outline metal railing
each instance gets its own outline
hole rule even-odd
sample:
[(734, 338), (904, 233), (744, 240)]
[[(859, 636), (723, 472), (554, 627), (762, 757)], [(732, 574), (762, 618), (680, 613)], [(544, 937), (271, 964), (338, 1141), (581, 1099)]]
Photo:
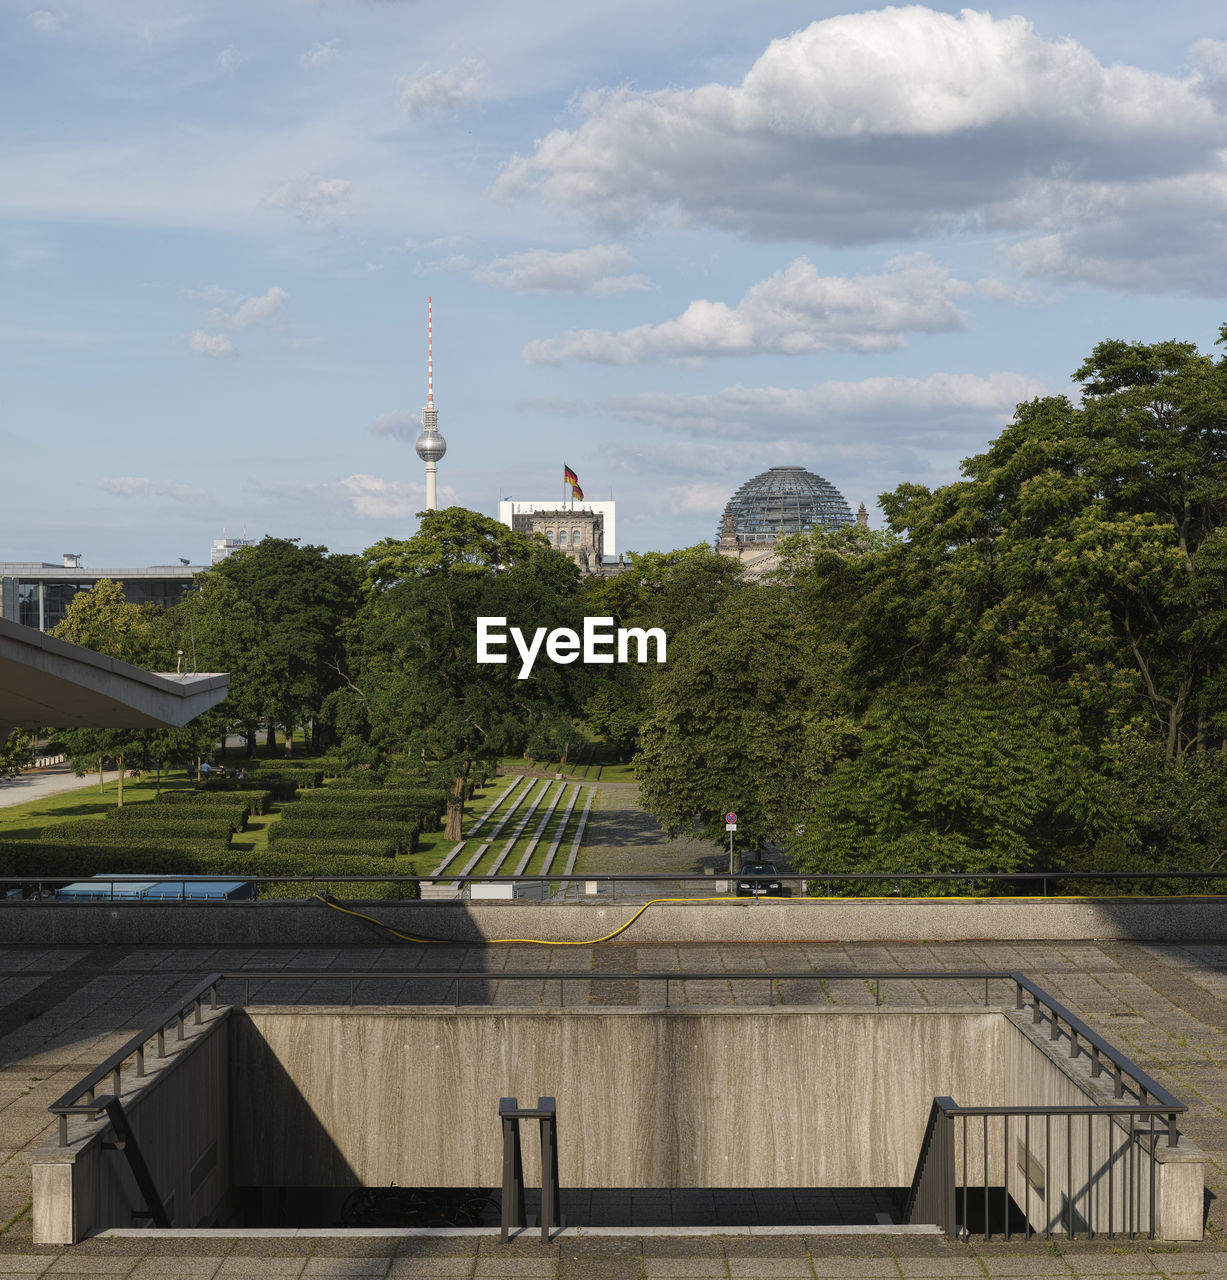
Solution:
[[(74, 877), (70, 875), (33, 875), (0, 877), (0, 895), (12, 889), (31, 892), (41, 902), (61, 902), (53, 892), (65, 884), (85, 881), (99, 886), (98, 901), (146, 901), (115, 896), (115, 887), (137, 879), (182, 886), (181, 898), (202, 905), (249, 906), (259, 898), (260, 885), (301, 884), (305, 887), (350, 884), (397, 885), (400, 897), (418, 898), (422, 886), (457, 885), (462, 896), (474, 885), (516, 886), (541, 898), (554, 888), (582, 890), (579, 896), (593, 896), (642, 901), (643, 886), (658, 887), (674, 884), (699, 890), (683, 896), (708, 896), (700, 891), (738, 880), (737, 873), (604, 873), (529, 875), (388, 875), (384, 876), (199, 874), (181, 875), (151, 871), (138, 873)], [(1227, 871), (1184, 871), (961, 873), (779, 873), (771, 878), (783, 882), (792, 897), (885, 897), (923, 900), (928, 896), (989, 897), (1080, 896), (1071, 892), (1051, 892), (1061, 886), (1081, 887), (1187, 885), (1203, 882), (1217, 887), (1219, 893), (1195, 895), (1217, 897), (1227, 893)], [(203, 879), (241, 882), (257, 888), (251, 900), (187, 899), (186, 887)], [(916, 893), (923, 887), (956, 889), (961, 886), (973, 892), (950, 895)], [(843, 886), (854, 889), (882, 887), (884, 894), (831, 893)]]
[[(1156, 1236), (1160, 1224), (1157, 1215), (1157, 1146), (1164, 1124), (1174, 1146), (1171, 1104), (1127, 1105), (1117, 1104), (1019, 1107), (959, 1106), (951, 1097), (935, 1097), (903, 1216), (904, 1223), (936, 1223), (948, 1236), (966, 1239), (972, 1234), (1050, 1238), (1056, 1229), (1073, 1238)], [(971, 1225), (979, 1217), (978, 1232)]]
[(167, 1029), (173, 1026), (176, 1042), (184, 1041), (186, 1017), (190, 1015), (195, 1026), (202, 1023), (202, 1009), (207, 998), (210, 1011), (218, 1008), (217, 992), (224, 975), (214, 973), (196, 985), (183, 1000), (173, 1006), (157, 1021), (135, 1035), (49, 1107), (49, 1111), (59, 1117), (59, 1145), (68, 1146), (68, 1116), (75, 1115), (95, 1117), (106, 1109), (106, 1098), (97, 1095), (98, 1086), (109, 1079), (112, 1096), (117, 1099), (122, 1096), (124, 1071), (131, 1063), (136, 1079), (146, 1076), (146, 1049), (152, 1042), (156, 1060), (167, 1057), (165, 1037)]
[[(983, 1006), (990, 1007), (993, 982), (1012, 988), (1014, 1010), (1030, 1009), (1033, 1025), (1047, 1022), (1051, 1041), (1068, 1040), (1070, 1058), (1088, 1056), (1091, 1076), (1111, 1075), (1115, 1100), (1131, 1094), (1137, 1101), (1081, 1106), (1020, 1107), (960, 1106), (948, 1096), (934, 1100), (907, 1202), (907, 1221), (934, 1221), (950, 1234), (967, 1234), (968, 1208), (974, 1204), (974, 1173), (979, 1167), (986, 1234), (991, 1224), (993, 1190), (1001, 1186), (1007, 1232), (1010, 1195), (1022, 1188), (1027, 1235), (1064, 1224), (1069, 1234), (1155, 1232), (1155, 1147), (1164, 1132), (1169, 1148), (1178, 1145), (1177, 1119), (1188, 1107), (1022, 972), (995, 970), (827, 970), (749, 971), (471, 970), (414, 968), (394, 970), (252, 969), (211, 973), (48, 1108), (59, 1118), (59, 1144), (67, 1146), (69, 1116), (109, 1113), (114, 1123), (126, 1069), (144, 1078), (146, 1053), (151, 1043), (158, 1059), (166, 1057), (165, 1034), (170, 1027), (182, 1042), (188, 1017), (201, 1025), (204, 1009), (218, 1010), (221, 987), (243, 985), (242, 1007), (251, 1004), (251, 983), (337, 983), (353, 1005), (363, 983), (444, 983), (458, 1009), (463, 994), (493, 1002), (498, 984), (531, 981), (547, 993), (558, 983), (558, 1008), (566, 1007), (567, 984), (583, 983), (586, 1007), (591, 984), (636, 982), (641, 1000), (656, 986), (667, 1009), (679, 983), (696, 982), (764, 986), (768, 1006), (813, 1007), (813, 1000), (788, 1001), (781, 983), (857, 982), (872, 987), (875, 1007), (880, 1007), (891, 983), (955, 982), (983, 986)], [(1050, 1169), (1049, 1152), (1063, 1153), (1067, 1165), (1060, 1203), (1054, 1199), (1051, 1172), (1037, 1182), (1030, 1173), (1036, 1150)], [(1078, 1183), (1075, 1173), (1076, 1122), (1080, 1116), (1086, 1133), (1086, 1181)], [(969, 1160), (969, 1124), (982, 1118), (983, 1161)], [(1008, 1171), (1012, 1119), (1016, 1141), (1021, 1134), (1021, 1182)], [(137, 1175), (156, 1223), (159, 1219), (156, 1191)], [(990, 1117), (1002, 1118), (1001, 1143), (990, 1142)], [(1117, 1141), (1111, 1128), (1096, 1135), (1097, 1117), (1126, 1135)], [(1066, 1135), (1053, 1140), (1053, 1121), (1065, 1117)], [(1032, 1134), (1043, 1121), (1044, 1143), (1032, 1143)], [(989, 1182), (989, 1168), (1002, 1170), (1002, 1182)], [(112, 1093), (99, 1097), (98, 1087), (109, 1079)]]

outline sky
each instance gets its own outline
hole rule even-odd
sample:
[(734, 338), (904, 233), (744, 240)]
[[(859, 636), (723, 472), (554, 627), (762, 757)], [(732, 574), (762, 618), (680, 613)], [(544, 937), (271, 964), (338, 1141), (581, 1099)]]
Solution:
[(1034, 0), (988, 10), (914, 6), (868, 9), (786, 0), (477, 0), (445, 6), (413, 0), (0, 0), (0, 560), (54, 560), (71, 550), (92, 567), (206, 562), (213, 538), (273, 534), (348, 552), (415, 532), (426, 486), (413, 446), (426, 396), (426, 299), (433, 297), (435, 399), (448, 450), (439, 467), (440, 500), (495, 514), (498, 500), (561, 496), (564, 463), (592, 498), (617, 500), (619, 551), (664, 549), (713, 540), (724, 503), (743, 481), (772, 465), (801, 465), (824, 476), (879, 526), (878, 496), (903, 483), (948, 484), (1033, 396), (1077, 393), (1069, 377), (1098, 341), (1183, 339), (1211, 351), (1227, 311), (1227, 18), (1216, 3)]

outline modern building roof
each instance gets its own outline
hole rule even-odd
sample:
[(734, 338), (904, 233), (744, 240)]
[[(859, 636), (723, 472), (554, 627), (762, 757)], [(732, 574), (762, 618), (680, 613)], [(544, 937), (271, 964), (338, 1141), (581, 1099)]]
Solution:
[[(843, 495), (826, 479), (799, 466), (776, 466), (755, 476), (743, 484), (732, 497), (726, 509), (726, 517), (731, 516), (733, 532), (742, 543), (772, 543), (782, 536), (816, 529), (834, 529), (854, 523), (854, 517)], [(723, 525), (717, 532), (717, 541), (728, 532)]]
[(0, 619), (0, 735), (6, 736), (14, 726), (69, 728), (157, 728), (182, 726), (227, 697), (229, 674), (156, 674), (50, 636), (12, 620)]

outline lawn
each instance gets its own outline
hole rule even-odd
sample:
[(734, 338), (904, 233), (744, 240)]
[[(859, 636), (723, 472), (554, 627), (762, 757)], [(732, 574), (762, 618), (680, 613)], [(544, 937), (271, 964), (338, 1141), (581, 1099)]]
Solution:
[[(60, 821), (97, 816), (101, 818), (116, 807), (117, 782), (109, 782), (101, 794), (95, 781), (92, 785), (84, 778), (81, 788), (10, 806), (0, 807), (0, 839), (32, 840), (37, 838), (44, 827)], [(124, 783), (124, 804), (145, 803), (156, 799), (157, 787), (155, 779), (144, 777), (139, 780), (125, 778)], [(161, 791), (186, 789), (190, 787), (183, 770), (164, 772)]]

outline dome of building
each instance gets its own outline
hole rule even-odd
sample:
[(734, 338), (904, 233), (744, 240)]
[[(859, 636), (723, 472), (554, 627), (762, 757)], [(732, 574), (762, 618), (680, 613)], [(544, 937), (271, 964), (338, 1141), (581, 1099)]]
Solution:
[(773, 543), (782, 536), (816, 529), (833, 530), (854, 523), (854, 517), (843, 495), (825, 478), (797, 466), (776, 466), (750, 479), (737, 490), (726, 508), (722, 525), (717, 534), (718, 541), (732, 534), (742, 543)]

